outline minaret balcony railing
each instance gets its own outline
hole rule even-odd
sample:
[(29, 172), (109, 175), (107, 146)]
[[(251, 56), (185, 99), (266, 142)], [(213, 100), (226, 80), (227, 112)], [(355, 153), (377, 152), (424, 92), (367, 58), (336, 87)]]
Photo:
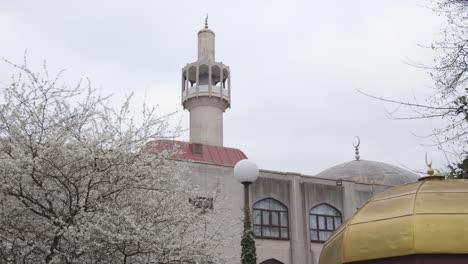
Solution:
[(229, 94), (228, 90), (219, 86), (215, 85), (211, 85), (211, 93), (210, 90), (209, 85), (200, 85), (197, 87), (198, 86), (189, 87), (184, 90), (182, 94), (182, 101), (185, 101), (191, 98), (202, 96), (210, 96), (219, 97), (228, 101), (229, 101)]

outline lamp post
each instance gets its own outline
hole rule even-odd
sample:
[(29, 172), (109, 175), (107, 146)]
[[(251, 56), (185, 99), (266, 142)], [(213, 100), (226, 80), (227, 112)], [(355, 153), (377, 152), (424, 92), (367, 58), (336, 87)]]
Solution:
[(249, 160), (245, 159), (240, 161), (235, 165), (234, 170), (234, 176), (238, 181), (244, 185), (244, 229), (241, 241), (242, 250), (241, 255), (241, 264), (256, 264), (256, 251), (255, 244), (254, 235), (250, 213), (249, 192), (249, 185), (255, 181), (258, 178), (259, 172), (258, 168), (255, 163)]

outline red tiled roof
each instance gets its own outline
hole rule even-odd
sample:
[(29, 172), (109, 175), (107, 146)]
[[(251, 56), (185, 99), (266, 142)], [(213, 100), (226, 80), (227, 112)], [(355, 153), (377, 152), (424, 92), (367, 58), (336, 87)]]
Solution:
[(198, 155), (193, 153), (194, 147), (194, 143), (170, 140), (160, 140), (147, 143), (148, 151), (152, 153), (160, 153), (164, 151), (170, 151), (175, 150), (173, 154), (170, 155), (170, 158), (181, 160), (197, 161), (202, 162), (217, 164), (230, 165), (234, 166), (239, 160), (247, 159), (247, 157), (241, 150), (232, 148), (204, 144), (200, 144), (202, 147), (202, 155)]

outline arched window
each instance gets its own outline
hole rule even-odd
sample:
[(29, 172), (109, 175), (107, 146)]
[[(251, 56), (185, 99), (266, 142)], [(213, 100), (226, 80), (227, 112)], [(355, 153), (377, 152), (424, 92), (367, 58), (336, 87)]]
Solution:
[(223, 75), (222, 86), (224, 89), (228, 89), (227, 88), (226, 82), (229, 77), (230, 79), (229, 73), (227, 69), (223, 69)]
[(254, 204), (253, 209), (253, 215), (254, 233), (256, 237), (262, 238), (285, 239), (289, 239), (288, 220), (288, 216), (287, 207), (280, 203), (280, 202), (270, 198), (268, 198), (258, 202)]
[(188, 71), (188, 76), (187, 78), (190, 84), (190, 87), (194, 87), (196, 83), (196, 67), (192, 66), (191, 66)]
[(209, 73), (209, 66), (205, 64), (203, 64), (199, 66), (199, 84), (202, 85), (208, 85), (210, 80)]
[(221, 78), (220, 75), (221, 70), (219, 66), (217, 65), (213, 65), (212, 68), (212, 85), (216, 85), (221, 81), (220, 78)]
[(261, 264), (283, 264), (283, 263), (275, 259), (269, 259), (267, 260), (266, 260), (260, 263)]
[(333, 231), (340, 225), (341, 225), (342, 219), (341, 213), (333, 207), (327, 204), (320, 204), (310, 210), (309, 220), (310, 222), (310, 233), (311, 241), (318, 242), (323, 242), (327, 240), (330, 236)]

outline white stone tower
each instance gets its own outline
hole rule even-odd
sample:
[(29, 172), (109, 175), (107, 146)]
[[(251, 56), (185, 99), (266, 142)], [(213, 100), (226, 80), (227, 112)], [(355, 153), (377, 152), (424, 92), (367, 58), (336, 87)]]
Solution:
[(218, 146), (223, 146), (223, 113), (230, 106), (231, 98), (230, 72), (229, 67), (220, 62), (215, 62), (215, 34), (212, 30), (208, 29), (208, 24), (206, 19), (205, 24), (205, 28), (198, 32), (198, 57), (197, 61), (186, 65), (182, 70), (182, 106), (190, 112), (190, 142), (206, 144)]

